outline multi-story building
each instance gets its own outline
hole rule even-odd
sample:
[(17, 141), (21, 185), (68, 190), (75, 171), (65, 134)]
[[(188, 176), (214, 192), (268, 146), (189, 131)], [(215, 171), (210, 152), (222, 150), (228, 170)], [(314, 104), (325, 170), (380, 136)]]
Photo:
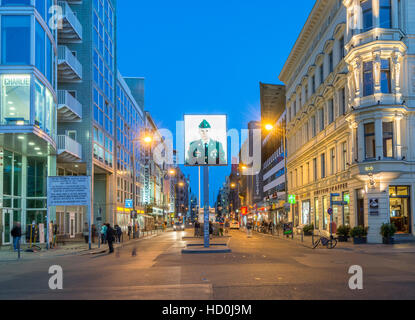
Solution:
[[(116, 126), (115, 122), (116, 108), (117, 69), (116, 64), (116, 29), (115, 0), (96, 0), (92, 1), (59, 1), (58, 5), (62, 8), (64, 15), (62, 26), (58, 33), (59, 50), (58, 61), (58, 86), (59, 92), (58, 121), (58, 161), (57, 166), (59, 175), (87, 175), (92, 177), (91, 206), (93, 213), (93, 223), (99, 224), (105, 222), (116, 223), (117, 215), (117, 197), (115, 149), (116, 141)], [(83, 221), (87, 221), (84, 207), (57, 207), (57, 221), (61, 234), (73, 235), (82, 232)]]
[(166, 155), (169, 155), (168, 145), (164, 140), (162, 135), (152, 117), (150, 113), (146, 111), (146, 129), (152, 134), (152, 141), (149, 146), (145, 146), (145, 152), (146, 158), (144, 168), (144, 181), (143, 200), (146, 207), (146, 213), (154, 217), (156, 223), (160, 224), (167, 220), (167, 216), (169, 207), (169, 190), (165, 190), (165, 184), (164, 182), (168, 173), (170, 162)]
[(58, 102), (57, 83), (57, 58), (58, 54), (57, 31), (54, 25), (49, 24), (52, 15), (46, 9), (55, 4), (52, 0), (18, 0), (13, 1), (4, 0), (0, 2), (0, 32), (1, 36), (0, 69), (0, 244), (11, 244), (10, 232), (14, 222), (20, 222), (23, 230), (34, 221), (38, 224), (46, 225), (47, 208), (46, 198), (47, 175), (56, 175), (56, 106)]
[[(144, 176), (145, 146), (143, 142), (145, 131), (144, 92), (144, 78), (123, 78), (118, 71), (117, 84), (116, 125), (116, 179), (117, 183), (116, 206), (116, 223), (124, 230), (128, 229), (128, 225), (131, 221), (131, 211), (134, 210), (141, 216), (146, 212), (142, 198)], [(125, 204), (132, 200), (132, 207)]]
[(317, 1), (279, 77), (287, 85), (287, 117), (289, 193), (296, 196), (296, 203), (292, 208), (292, 218), (296, 225), (314, 223), (316, 228), (328, 231), (330, 218), (327, 212), (330, 205), (330, 194), (340, 194), (333, 199), (347, 202), (345, 206), (334, 206), (333, 220), (338, 224), (369, 226), (368, 242), (381, 242), (380, 229), (382, 223), (394, 222), (400, 235), (413, 236), (414, 206), (410, 205), (414, 197), (414, 174), (415, 148), (410, 142), (414, 139), (415, 84), (414, 47), (413, 38), (415, 31), (414, 2), (407, 0), (355, 0), (339, 1)]
[(285, 148), (286, 146), (284, 142), (285, 136), (285, 98), (285, 87), (281, 85), (264, 84), (260, 83), (261, 109), (261, 121), (263, 127), (272, 126), (269, 131), (263, 128), (262, 133), (262, 146), (261, 153), (262, 171), (261, 173), (265, 208), (267, 209), (268, 219), (276, 223), (287, 219), (285, 207), (286, 199)]

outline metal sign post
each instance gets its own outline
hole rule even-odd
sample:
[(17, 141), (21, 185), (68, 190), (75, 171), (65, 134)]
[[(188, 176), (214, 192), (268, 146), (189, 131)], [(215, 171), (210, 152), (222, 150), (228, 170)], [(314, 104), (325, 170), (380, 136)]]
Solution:
[(209, 167), (205, 165), (204, 170), (204, 177), (203, 181), (204, 185), (204, 246), (205, 248), (209, 248), (210, 244), (209, 242), (210, 238), (209, 227)]

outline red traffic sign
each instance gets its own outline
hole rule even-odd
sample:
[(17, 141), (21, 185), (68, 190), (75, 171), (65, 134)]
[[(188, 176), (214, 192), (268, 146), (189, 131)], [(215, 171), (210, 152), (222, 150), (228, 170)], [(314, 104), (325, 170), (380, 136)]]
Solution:
[(333, 214), (333, 209), (331, 208), (328, 209), (328, 214), (331, 215)]

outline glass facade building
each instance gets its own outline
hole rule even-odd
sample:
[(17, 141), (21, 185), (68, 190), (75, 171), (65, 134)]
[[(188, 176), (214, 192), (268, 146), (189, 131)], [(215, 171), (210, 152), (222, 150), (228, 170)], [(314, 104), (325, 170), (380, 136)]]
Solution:
[(46, 9), (57, 3), (51, 0), (0, 0), (0, 204), (1, 244), (11, 244), (10, 231), (15, 222), (20, 222), (23, 230), (34, 221), (38, 228), (46, 225), (46, 189), (47, 175), (56, 175), (56, 161), (57, 97), (56, 85), (57, 47), (57, 34), (54, 26), (49, 24), (51, 14)]

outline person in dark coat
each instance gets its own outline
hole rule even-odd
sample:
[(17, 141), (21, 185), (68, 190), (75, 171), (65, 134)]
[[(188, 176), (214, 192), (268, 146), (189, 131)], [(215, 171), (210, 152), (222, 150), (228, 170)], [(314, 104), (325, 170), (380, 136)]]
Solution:
[(106, 239), (108, 243), (109, 250), (109, 254), (113, 253), (114, 252), (113, 243), (115, 240), (115, 231), (108, 222), (107, 224)]
[(213, 235), (213, 225), (211, 221), (209, 221), (209, 233), (211, 239)]
[(16, 251), (20, 250), (20, 241), (22, 234), (21, 226), (19, 222), (15, 222), (14, 226), (11, 231), (11, 234), (13, 238), (13, 243), (14, 251)]
[(119, 243), (121, 243), (122, 231), (122, 230), (119, 225), (116, 225), (115, 228), (116, 233), (117, 237), (118, 244)]

